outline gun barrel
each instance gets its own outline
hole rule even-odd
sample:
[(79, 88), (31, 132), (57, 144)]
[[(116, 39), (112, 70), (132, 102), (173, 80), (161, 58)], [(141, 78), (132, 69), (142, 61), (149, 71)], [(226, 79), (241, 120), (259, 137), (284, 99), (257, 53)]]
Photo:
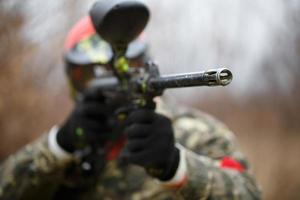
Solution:
[(229, 84), (232, 80), (232, 75), (231, 71), (225, 68), (218, 68), (220, 69), (216, 69), (200, 72), (189, 73), (183, 74), (179, 74), (164, 76), (162, 76), (158, 78), (154, 78), (149, 80), (149, 87), (153, 90), (158, 89), (177, 88), (182, 87), (203, 86), (220, 86), (218, 85), (224, 86)]

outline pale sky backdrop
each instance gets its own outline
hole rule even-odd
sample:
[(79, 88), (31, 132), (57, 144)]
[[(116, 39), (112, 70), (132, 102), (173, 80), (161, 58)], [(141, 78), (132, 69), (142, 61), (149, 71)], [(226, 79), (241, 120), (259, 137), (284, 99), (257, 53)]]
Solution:
[[(170, 94), (181, 94), (180, 98), (188, 101), (190, 94), (212, 95), (216, 92), (229, 92), (237, 97), (246, 96), (250, 94), (263, 93), (269, 89), (270, 78), (266, 78), (266, 74), (271, 74), (272, 79), (276, 79), (276, 88), (289, 96), (289, 87), (294, 81), (294, 77), (290, 70), (300, 67), (295, 45), (300, 36), (299, 25), (300, 1), (294, 0), (226, 0), (222, 1), (216, 0), (144, 0), (149, 5), (152, 15), (146, 31), (146, 38), (149, 42), (153, 57), (159, 65), (162, 74), (196, 71), (219, 67), (226, 67), (233, 71), (234, 79), (231, 85), (226, 88), (210, 90), (201, 88), (175, 91)], [(7, 6), (21, 5), (27, 20), (23, 30), (24, 38), (32, 44), (36, 45), (38, 54), (24, 67), (26, 71), (37, 73), (47, 73), (46, 84), (55, 91), (65, 83), (62, 71), (61, 52), (56, 49), (62, 47), (62, 42), (68, 30), (80, 17), (86, 14), (94, 1), (62, 0), (50, 1), (33, 0), (22, 3), (14, 3), (18, 1), (8, 1)], [(53, 60), (50, 65), (42, 66), (44, 59), (49, 59)], [(45, 76), (42, 81), (45, 85)]]

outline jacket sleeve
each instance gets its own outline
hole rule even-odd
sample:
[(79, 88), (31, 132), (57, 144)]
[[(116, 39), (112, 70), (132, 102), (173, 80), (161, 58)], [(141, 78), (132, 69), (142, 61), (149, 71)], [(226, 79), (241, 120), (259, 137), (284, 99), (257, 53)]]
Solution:
[(66, 160), (57, 159), (52, 152), (48, 149), (48, 134), (46, 134), (37, 139), (34, 143), (29, 144), (19, 151), (17, 153), (13, 154), (1, 163), (0, 168), (0, 199), (21, 199), (31, 199), (25, 197), (30, 191), (34, 191), (45, 192), (42, 187), (46, 188), (48, 192), (55, 189), (56, 186), (60, 184), (66, 164)]
[(178, 141), (183, 147), (180, 148), (185, 157), (186, 173), (187, 180), (183, 186), (178, 190), (178, 194), (185, 199), (229, 199), (244, 200), (261, 199), (261, 194), (252, 174), (251, 174), (249, 165), (247, 161), (236, 145), (234, 136), (232, 133), (226, 126), (210, 116), (200, 112), (189, 113), (183, 114), (175, 119), (174, 124), (175, 136), (177, 137)]

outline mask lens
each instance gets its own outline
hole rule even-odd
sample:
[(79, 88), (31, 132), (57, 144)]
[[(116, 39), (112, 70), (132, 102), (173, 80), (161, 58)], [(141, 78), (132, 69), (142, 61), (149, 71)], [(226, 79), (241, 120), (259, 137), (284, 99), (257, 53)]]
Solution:
[(84, 66), (78, 66), (72, 67), (69, 71), (69, 75), (71, 79), (72, 87), (73, 85), (74, 89), (80, 92), (82, 92), (87, 88), (90, 81), (96, 78), (101, 76), (106, 73), (107, 73), (105, 66), (99, 65), (86, 65)]

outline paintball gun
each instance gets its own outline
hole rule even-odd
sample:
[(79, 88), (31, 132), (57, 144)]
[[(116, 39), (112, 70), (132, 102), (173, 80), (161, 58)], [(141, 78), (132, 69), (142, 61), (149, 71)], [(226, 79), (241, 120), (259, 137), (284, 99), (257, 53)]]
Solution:
[(121, 94), (123, 105), (129, 109), (133, 109), (137, 107), (147, 107), (151, 108), (156, 107), (152, 100), (156, 96), (160, 96), (165, 89), (198, 86), (224, 86), (229, 84), (232, 79), (232, 74), (229, 69), (224, 68), (214, 69), (200, 72), (160, 76), (157, 65), (152, 62), (148, 62), (143, 66), (136, 68), (131, 67), (125, 55), (129, 43), (139, 36), (146, 26), (150, 16), (150, 13), (146, 5), (141, 2), (133, 0), (103, 0), (95, 3), (90, 11), (90, 16), (97, 33), (112, 46), (113, 54), (113, 66), (111, 70), (111, 74), (96, 78), (90, 81), (88, 85), (89, 90), (99, 91), (105, 94), (116, 93)]
[[(71, 50), (66, 56), (66, 61), (72, 63), (75, 59), (76, 67), (72, 66), (67, 68), (74, 91), (74, 95), (79, 101), (90, 95), (87, 94), (98, 94), (105, 97), (106, 103), (110, 104), (115, 110), (110, 119), (108, 120), (114, 129), (112, 132), (117, 134), (115, 140), (119, 138), (118, 133), (122, 133), (122, 126), (129, 112), (138, 108), (155, 108), (154, 97), (162, 95), (165, 90), (171, 88), (177, 88), (197, 86), (224, 86), (229, 84), (232, 79), (232, 73), (227, 69), (223, 68), (191, 73), (180, 74), (161, 76), (157, 65), (150, 61), (144, 63), (137, 67), (131, 65), (129, 56), (127, 54), (130, 45), (142, 32), (146, 26), (150, 16), (150, 12), (146, 5), (141, 2), (134, 0), (102, 0), (96, 2), (91, 9), (89, 19), (93, 22), (93, 27), (99, 36), (110, 45), (104, 44), (110, 48), (109, 54), (110, 58), (105, 61), (99, 63), (99, 74), (95, 70), (98, 64), (86, 64), (84, 57), (74, 51), (73, 55)], [(80, 152), (80, 157), (86, 157), (82, 166), (102, 166), (101, 159), (95, 160), (100, 154), (104, 156), (106, 146), (96, 145), (91, 145), (91, 148), (86, 151)], [(85, 41), (82, 47), (94, 47), (94, 45)], [(77, 65), (81, 65), (85, 66), (85, 70), (80, 71)], [(82, 167), (85, 171), (94, 171), (85, 169), (87, 167)], [(91, 53), (91, 58), (97, 54)], [(96, 170), (99, 167), (89, 167)], [(96, 39), (92, 36), (90, 40)], [(103, 46), (103, 42), (98, 45)]]

